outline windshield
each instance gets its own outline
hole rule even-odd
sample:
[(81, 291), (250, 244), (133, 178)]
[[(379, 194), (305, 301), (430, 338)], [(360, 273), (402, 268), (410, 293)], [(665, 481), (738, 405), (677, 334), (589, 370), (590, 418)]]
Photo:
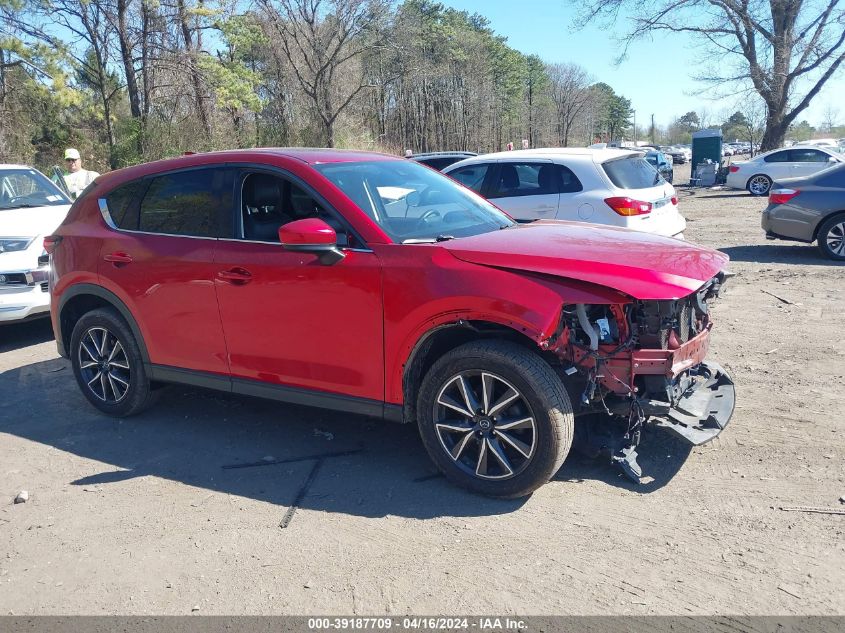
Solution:
[(33, 169), (7, 169), (0, 171), (0, 210), (5, 210), (18, 208), (65, 205), (70, 203), (69, 199), (58, 188), (41, 173)]
[(347, 195), (397, 243), (419, 243), (471, 236), (513, 226), (514, 222), (510, 218), (488, 202), (439, 173), (411, 161), (375, 161), (325, 164), (313, 166)]
[(640, 157), (628, 157), (626, 158), (616, 159), (605, 162), (602, 166), (605, 172), (615, 186), (621, 189), (643, 189), (653, 187), (664, 182), (661, 176), (649, 162)]

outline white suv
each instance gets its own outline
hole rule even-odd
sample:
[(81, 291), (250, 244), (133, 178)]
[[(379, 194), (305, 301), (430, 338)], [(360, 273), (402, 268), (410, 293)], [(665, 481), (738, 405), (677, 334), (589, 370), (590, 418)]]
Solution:
[(43, 238), (53, 232), (63, 221), (70, 207), (70, 201), (60, 189), (35, 168), (19, 165), (0, 165), (0, 323), (21, 320), (33, 317), (49, 315), (48, 259), (43, 247)]
[(643, 158), (644, 152), (613, 149), (573, 148), (553, 148), (502, 152), (478, 156), (454, 164), (444, 170), (446, 174), (490, 200), (517, 220), (551, 219), (589, 222), (623, 227), (682, 239), (686, 223), (678, 210), (675, 189)]

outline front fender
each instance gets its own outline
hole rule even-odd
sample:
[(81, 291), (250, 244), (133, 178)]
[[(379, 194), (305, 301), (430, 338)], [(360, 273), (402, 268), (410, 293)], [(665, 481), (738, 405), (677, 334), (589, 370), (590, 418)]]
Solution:
[[(459, 260), (441, 248), (431, 253), (431, 248), (424, 246), (419, 249), (397, 248), (388, 246), (378, 252), (384, 262), (385, 332), (385, 398), (388, 403), (403, 404), (403, 379), (405, 368), (421, 341), (436, 328), (465, 321), (485, 322), (513, 330), (531, 339), (539, 346), (553, 334), (558, 326), (562, 306), (573, 303), (589, 303), (608, 304), (629, 302), (630, 298), (616, 291), (588, 283), (473, 264)], [(430, 257), (427, 266), (417, 266), (407, 259), (423, 254)]]

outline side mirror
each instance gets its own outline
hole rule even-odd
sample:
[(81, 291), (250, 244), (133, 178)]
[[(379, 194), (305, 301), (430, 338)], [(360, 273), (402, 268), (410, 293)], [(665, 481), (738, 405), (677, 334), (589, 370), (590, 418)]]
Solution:
[(337, 248), (337, 236), (335, 230), (324, 221), (317, 218), (307, 218), (282, 225), (279, 229), (279, 239), (282, 246), (289, 251), (313, 253), (318, 255), (320, 263), (324, 265), (331, 265), (340, 261), (345, 257), (344, 253)]
[(836, 163), (840, 161), (836, 158), (832, 156), (829, 156), (828, 158), (828, 162), (832, 163)]

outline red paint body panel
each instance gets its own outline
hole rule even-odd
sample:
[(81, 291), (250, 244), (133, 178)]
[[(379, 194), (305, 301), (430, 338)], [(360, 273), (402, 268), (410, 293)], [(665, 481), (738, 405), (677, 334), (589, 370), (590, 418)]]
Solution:
[(530, 276), (510, 271), (471, 264), (456, 258), (444, 247), (449, 241), (434, 245), (394, 245), (374, 247), (384, 266), (384, 306), (387, 403), (402, 403), (402, 382), (404, 366), (413, 348), (426, 333), (438, 325), (464, 320), (488, 321), (516, 330), (537, 341), (548, 338), (557, 327), (561, 308), (566, 303), (605, 303), (628, 302), (627, 298), (616, 291), (575, 281), (567, 282), (537, 275)]
[[(225, 345), (213, 280), (215, 272), (212, 261), (216, 240), (110, 231), (102, 241), (98, 270), (101, 286), (116, 294), (126, 305), (142, 329), (151, 363), (222, 374), (228, 373)], [(111, 253), (123, 253), (131, 256), (133, 262), (125, 264), (107, 262), (104, 258)]]
[(729, 258), (718, 251), (694, 246), (681, 240), (609, 226), (559, 221), (539, 221), (503, 231), (498, 231), (444, 243), (444, 247), (461, 259), (478, 264), (546, 274), (593, 283), (615, 289), (637, 299), (676, 299), (690, 294), (724, 268)]
[(280, 244), (251, 243), (233, 240), (219, 240), (214, 263), (215, 270), (243, 269), (249, 272), (250, 282), (235, 285), (217, 278), (216, 287), (229, 353), (230, 371), (234, 377), (380, 400), (384, 394), (381, 266), (374, 253), (348, 252), (343, 260), (331, 266), (321, 265), (314, 254), (285, 251)]

